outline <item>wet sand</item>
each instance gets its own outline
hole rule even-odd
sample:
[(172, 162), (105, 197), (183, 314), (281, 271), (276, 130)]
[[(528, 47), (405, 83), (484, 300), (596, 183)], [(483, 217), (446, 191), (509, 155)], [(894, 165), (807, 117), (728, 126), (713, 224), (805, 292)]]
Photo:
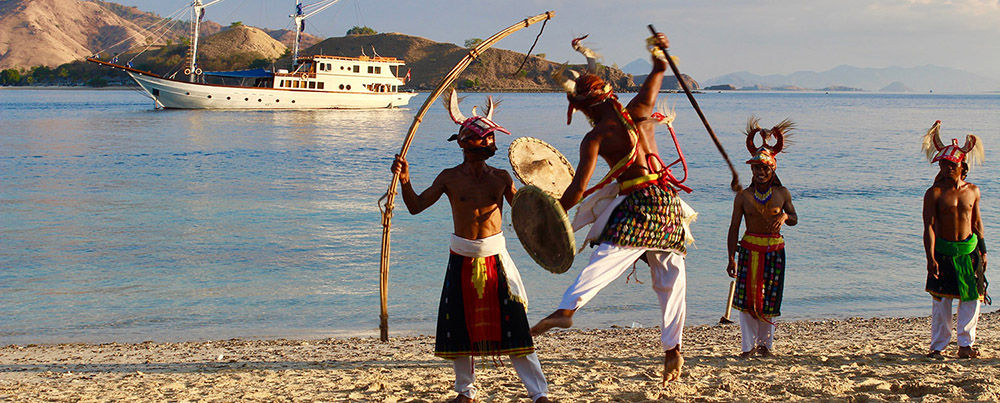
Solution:
[[(680, 381), (661, 387), (662, 360), (658, 329), (578, 329), (551, 332), (535, 340), (554, 402), (722, 401), (1000, 401), (1000, 312), (990, 312), (980, 318), (976, 344), (982, 355), (979, 359), (958, 359), (954, 342), (940, 359), (925, 358), (929, 337), (929, 318), (873, 319), (779, 322), (775, 343), (775, 357), (739, 360), (739, 325), (696, 326), (685, 329), (683, 352), (687, 361)], [(0, 347), (0, 401), (25, 402), (173, 401), (179, 402), (442, 402), (454, 397), (450, 362), (433, 357), (433, 336), (394, 338), (383, 344), (376, 337), (314, 340), (235, 340), (179, 343), (12, 345)], [(479, 400), (487, 402), (527, 402), (526, 394), (507, 358), (496, 368), (491, 360), (477, 361)]]

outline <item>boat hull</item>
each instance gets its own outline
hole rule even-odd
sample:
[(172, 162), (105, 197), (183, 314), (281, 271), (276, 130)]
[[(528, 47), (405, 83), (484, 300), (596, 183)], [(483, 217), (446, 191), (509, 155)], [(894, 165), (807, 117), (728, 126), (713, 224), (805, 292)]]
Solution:
[(358, 109), (370, 109), (393, 108), (407, 105), (415, 93), (402, 92), (390, 93), (338, 92), (328, 91), (242, 87), (193, 83), (151, 76), (134, 71), (127, 71), (131, 78), (137, 82), (141, 88), (155, 100), (158, 107), (173, 109)]

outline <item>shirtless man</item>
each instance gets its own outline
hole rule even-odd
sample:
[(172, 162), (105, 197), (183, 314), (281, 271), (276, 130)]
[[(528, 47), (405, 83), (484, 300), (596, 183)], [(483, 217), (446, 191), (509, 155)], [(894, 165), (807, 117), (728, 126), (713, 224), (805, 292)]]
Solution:
[[(607, 208), (615, 211), (602, 223), (600, 219), (592, 225), (603, 230), (593, 243), (598, 244), (589, 262), (572, 285), (568, 287), (557, 310), (532, 327), (532, 335), (539, 335), (554, 327), (567, 328), (572, 326), (575, 312), (596, 296), (598, 292), (624, 273), (638, 259), (644, 256), (650, 265), (653, 287), (658, 296), (662, 312), (661, 344), (664, 350), (664, 383), (679, 378), (683, 362), (680, 347), (686, 310), (684, 261), (685, 251), (685, 234), (681, 221), (683, 214), (675, 186), (659, 171), (664, 168), (656, 156), (658, 152), (652, 125), (637, 125), (636, 121), (651, 116), (668, 62), (654, 55), (652, 69), (635, 97), (623, 108), (609, 85), (591, 71), (565, 84), (570, 105), (570, 118), (574, 109), (582, 111), (594, 128), (583, 137), (580, 147), (580, 158), (575, 176), (559, 201), (567, 211), (591, 192), (611, 183), (618, 195)], [(600, 158), (611, 166), (611, 172), (592, 189), (584, 191)], [(595, 65), (591, 52), (578, 44), (578, 38), (573, 46), (587, 56), (591, 66)], [(662, 33), (654, 38), (654, 45), (667, 47), (670, 43)]]
[(985, 287), (985, 274), (987, 259), (980, 209), (980, 189), (975, 185), (965, 181), (971, 162), (978, 163), (983, 155), (982, 144), (976, 136), (969, 134), (965, 147), (959, 148), (955, 139), (951, 145), (944, 146), (939, 137), (940, 121), (936, 121), (925, 137), (924, 148), (929, 157), (937, 152), (931, 161), (939, 163), (939, 172), (933, 185), (926, 191), (923, 201), (923, 240), (927, 263), (926, 291), (932, 295), (932, 331), (929, 357), (937, 358), (950, 342), (951, 338), (953, 300), (958, 299), (958, 324), (957, 328), (958, 356), (964, 358), (978, 357), (978, 352), (974, 347), (976, 327), (980, 310), (980, 301), (988, 300)]
[[(785, 255), (783, 237), (779, 234), (782, 224), (793, 226), (797, 224), (797, 216), (790, 193), (781, 183), (775, 172), (776, 164), (775, 156), (783, 150), (784, 136), (795, 126), (787, 119), (770, 130), (759, 128), (757, 118), (751, 118), (748, 124), (747, 145), (752, 157), (749, 161), (753, 175), (751, 186), (736, 195), (727, 239), (728, 253), (727, 274), (737, 280), (737, 290), (733, 298), (733, 306), (741, 311), (740, 320), (742, 347), (741, 359), (756, 355), (769, 358), (772, 354), (774, 325), (771, 318), (779, 316), (783, 289)], [(753, 146), (753, 138), (759, 133), (765, 140), (760, 148)], [(745, 221), (746, 229), (741, 241), (737, 241), (741, 221)], [(766, 140), (772, 137), (777, 140), (775, 145), (767, 145)]]
[(457, 140), (465, 158), (460, 165), (443, 170), (428, 189), (418, 195), (411, 185), (407, 160), (397, 154), (391, 170), (399, 175), (403, 200), (411, 214), (418, 214), (437, 202), (442, 195), (448, 195), (453, 217), (454, 233), (451, 238), (450, 255), (439, 311), (436, 339), (435, 356), (453, 360), (457, 396), (452, 402), (475, 402), (476, 391), (473, 356), (510, 356), (514, 368), (534, 403), (547, 403), (547, 384), (534, 348), (526, 316), (527, 297), (520, 276), (505, 247), (501, 217), (503, 201), (511, 202), (516, 191), (511, 175), (504, 170), (488, 166), (485, 161), (497, 151), (494, 132), (510, 133), (491, 120), (494, 107), (490, 98), (486, 117), (474, 116), (467, 119), (458, 112), (456, 94), (452, 89), (449, 106), (452, 118), (460, 125), (460, 132), (448, 140)]

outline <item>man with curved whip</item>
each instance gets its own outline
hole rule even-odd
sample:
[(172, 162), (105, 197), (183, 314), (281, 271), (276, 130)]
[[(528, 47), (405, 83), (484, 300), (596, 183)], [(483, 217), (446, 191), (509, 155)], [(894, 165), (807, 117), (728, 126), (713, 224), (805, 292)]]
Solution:
[(489, 166), (485, 163), (496, 151), (494, 132), (511, 133), (491, 120), (496, 107), (491, 97), (487, 99), (486, 116), (473, 116), (466, 119), (459, 110), (457, 94), (453, 90), (445, 103), (453, 120), (460, 125), (460, 132), (448, 139), (457, 141), (463, 152), (464, 160), (460, 165), (442, 171), (428, 189), (418, 195), (411, 186), (407, 161), (397, 154), (391, 170), (399, 175), (403, 199), (410, 214), (417, 214), (436, 203), (442, 195), (447, 195), (452, 209), (454, 232), (451, 238), (450, 255), (439, 310), (435, 349), (436, 356), (452, 360), (456, 377), (455, 388), (458, 395), (452, 402), (474, 402), (477, 391), (475, 385), (474, 356), (497, 357), (508, 354), (515, 369), (534, 403), (547, 403), (547, 384), (534, 348), (526, 316), (527, 296), (519, 274), (506, 249), (501, 220), (503, 201), (511, 202), (516, 191), (512, 178), (507, 171)]
[[(777, 154), (786, 150), (786, 138), (794, 127), (794, 123), (787, 119), (770, 129), (764, 129), (759, 126), (759, 118), (752, 117), (748, 120), (746, 132), (746, 144), (752, 158), (745, 162), (750, 165), (753, 174), (751, 186), (741, 191), (735, 196), (732, 215), (727, 238), (728, 256), (727, 275), (737, 279), (736, 292), (733, 296), (733, 307), (740, 311), (740, 322), (742, 345), (741, 358), (748, 358), (754, 355), (768, 357), (772, 356), (774, 325), (772, 319), (779, 316), (783, 292), (785, 265), (784, 240), (780, 233), (781, 224), (797, 225), (797, 216), (790, 193), (781, 183), (775, 172)], [(737, 241), (741, 221), (745, 221), (746, 230), (741, 240)], [(759, 135), (763, 141), (760, 147), (755, 146), (753, 139)], [(773, 145), (767, 144), (770, 138), (776, 139)]]
[(987, 259), (980, 208), (980, 191), (977, 186), (965, 180), (971, 165), (981, 165), (985, 154), (983, 144), (977, 136), (969, 134), (963, 147), (959, 147), (956, 138), (947, 146), (940, 139), (940, 121), (936, 121), (924, 136), (923, 149), (931, 163), (939, 163), (939, 171), (932, 186), (926, 191), (923, 201), (923, 239), (927, 262), (926, 291), (932, 295), (931, 339), (929, 357), (938, 358), (951, 340), (953, 300), (958, 300), (957, 330), (958, 356), (962, 358), (975, 358), (980, 353), (973, 347), (980, 310), (980, 301), (991, 302), (986, 293), (987, 282), (985, 278)]

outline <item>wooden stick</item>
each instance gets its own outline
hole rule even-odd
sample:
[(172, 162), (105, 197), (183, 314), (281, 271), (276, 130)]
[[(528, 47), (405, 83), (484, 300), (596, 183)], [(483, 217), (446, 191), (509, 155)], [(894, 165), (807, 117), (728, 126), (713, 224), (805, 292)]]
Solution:
[(728, 297), (724, 314), (721, 318), (719, 323), (728, 324), (733, 322), (730, 318), (732, 303), (736, 288), (736, 284), (735, 280), (730, 282)]
[[(664, 54), (672, 71), (681, 87), (684, 91), (687, 97), (699, 116), (702, 122), (716, 146), (718, 150), (722, 155), (730, 170), (732, 175), (731, 188), (734, 192), (738, 192), (742, 189), (737, 172), (730, 160), (720, 141), (714, 132), (692, 93), (687, 85), (673, 60), (670, 56), (666, 48), (660, 47), (660, 49)], [(647, 26), (654, 35), (658, 34), (652, 24)]]
[[(500, 40), (521, 29), (554, 17), (554, 11), (549, 11), (526, 19), (510, 26), (488, 38), (471, 50), (458, 62), (429, 95), (415, 116), (406, 136), (399, 155), (405, 157), (416, 131), (428, 109), (436, 100), (453, 82), (471, 62), (480, 56), (482, 52), (491, 47)], [(394, 173), (387, 192), (379, 200), (379, 205), (382, 212), (382, 224), (383, 228), (380, 270), (380, 341), (388, 341), (388, 319), (387, 306), (391, 221), (395, 196), (399, 178), (399, 173)]]

